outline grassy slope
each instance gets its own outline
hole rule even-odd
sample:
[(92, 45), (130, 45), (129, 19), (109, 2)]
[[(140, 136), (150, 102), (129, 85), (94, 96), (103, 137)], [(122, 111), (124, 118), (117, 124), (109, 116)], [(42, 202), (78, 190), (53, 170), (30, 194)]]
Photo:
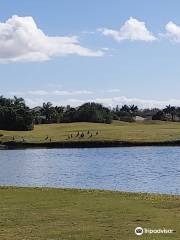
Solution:
[[(12, 140), (12, 137), (15, 136), (15, 141), (22, 141), (23, 136), (27, 142), (48, 142), (49, 140), (45, 141), (46, 134), (47, 135), (52, 138), (52, 141), (66, 141), (68, 134), (73, 134), (71, 141), (102, 140), (114, 140), (137, 141), (159, 141), (176, 140), (180, 140), (180, 123), (165, 122), (133, 123), (128, 123), (115, 121), (113, 124), (109, 124), (83, 123), (56, 124), (38, 125), (34, 127), (36, 128), (32, 131), (21, 132), (5, 131), (0, 130), (0, 134), (4, 134), (4, 137), (0, 138), (1, 141), (7, 141)], [(94, 134), (92, 138), (88, 138), (88, 136), (86, 133), (84, 138), (82, 139), (75, 137), (77, 131), (82, 131), (87, 132), (88, 129)], [(100, 132), (98, 136), (95, 136), (95, 133), (98, 129)]]
[(177, 231), (169, 235), (155, 235), (151, 236), (146, 234), (141, 239), (154, 239), (158, 240), (163, 239), (180, 239), (180, 230), (179, 226), (180, 220), (180, 197), (174, 196), (140, 194), (103, 191), (79, 190), (47, 189), (17, 188), (0, 188), (0, 200), (1, 204), (0, 213), (0, 239), (7, 240), (20, 240), (25, 239), (32, 240), (58, 240), (71, 239), (76, 240), (87, 239), (98, 240), (121, 239), (125, 240), (136, 239), (140, 239), (134, 235), (135, 227), (140, 226), (148, 228), (169, 228)]

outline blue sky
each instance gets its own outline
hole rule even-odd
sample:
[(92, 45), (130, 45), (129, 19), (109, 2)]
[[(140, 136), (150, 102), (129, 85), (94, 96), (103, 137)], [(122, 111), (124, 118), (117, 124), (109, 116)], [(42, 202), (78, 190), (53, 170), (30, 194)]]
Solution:
[[(152, 106), (163, 106), (169, 103), (180, 106), (180, 96), (179, 92), (180, 84), (180, 17), (179, 13), (180, 1), (130, 0), (115, 0), (109, 1), (97, 0), (62, 0), (44, 1), (2, 0), (0, 6), (1, 10), (0, 19), (4, 30), (2, 32), (0, 24), (0, 49), (1, 95), (10, 96), (16, 95), (24, 97), (29, 105), (33, 106), (49, 100), (56, 104), (65, 104), (77, 105), (87, 101), (97, 101), (109, 106), (135, 103), (141, 107)], [(44, 35), (37, 33), (31, 34), (32, 20)], [(10, 48), (6, 40), (13, 39), (13, 43)], [(144, 21), (145, 30), (139, 31), (142, 25)], [(14, 32), (15, 27), (19, 28), (18, 35)], [(24, 36), (22, 30), (26, 32), (28, 36)], [(26, 21), (27, 16), (32, 17)], [(130, 23), (134, 24), (133, 30)], [(15, 14), (19, 17), (11, 17)], [(133, 22), (129, 21), (132, 16)]]

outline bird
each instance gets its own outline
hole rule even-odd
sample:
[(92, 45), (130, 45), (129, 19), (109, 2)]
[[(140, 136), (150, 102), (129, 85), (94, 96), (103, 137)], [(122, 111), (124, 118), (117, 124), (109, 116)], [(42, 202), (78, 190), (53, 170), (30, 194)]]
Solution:
[(88, 129), (87, 135), (90, 135), (88, 134), (90, 133)]
[(46, 140), (49, 138), (48, 135), (47, 135), (45, 139)]

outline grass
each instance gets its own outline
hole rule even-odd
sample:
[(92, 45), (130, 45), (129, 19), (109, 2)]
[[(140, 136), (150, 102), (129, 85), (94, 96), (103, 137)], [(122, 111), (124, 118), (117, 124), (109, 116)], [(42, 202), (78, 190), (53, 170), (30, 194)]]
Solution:
[[(179, 226), (180, 220), (180, 196), (159, 195), (135, 193), (127, 193), (93, 190), (58, 189), (40, 188), (22, 188), (0, 187), (0, 201), (1, 205), (0, 212), (0, 239), (5, 240), (25, 240), (67, 240), (71, 239), (76, 240), (101, 240), (118, 239), (116, 240), (147, 239), (166, 240), (180, 239), (180, 230)], [(166, 234), (152, 235), (146, 234), (138, 238), (134, 233), (134, 229), (138, 226), (154, 229), (163, 228), (172, 229), (176, 231), (172, 234)]]
[[(14, 135), (15, 141), (21, 142), (23, 137), (27, 143), (37, 143), (48, 142), (49, 140), (45, 140), (47, 134), (52, 141), (53, 142), (69, 141), (67, 135), (69, 134), (73, 134), (71, 141), (91, 141), (98, 140), (100, 141), (105, 140), (114, 141), (112, 140), (133, 141), (145, 142), (148, 141), (167, 141), (180, 140), (180, 123), (174, 122), (165, 122), (155, 121), (130, 123), (115, 121), (111, 124), (85, 123), (74, 123), (58, 124), (54, 124), (36, 125), (33, 131), (6, 131), (0, 130), (0, 134), (5, 135), (2, 137), (0, 137), (0, 141), (4, 142), (8, 141), (12, 141)], [(77, 131), (82, 131), (85, 133), (85, 137), (81, 139), (76, 137)], [(88, 138), (87, 131), (89, 130), (93, 134), (92, 138)], [(97, 136), (95, 134), (98, 129), (99, 133)]]

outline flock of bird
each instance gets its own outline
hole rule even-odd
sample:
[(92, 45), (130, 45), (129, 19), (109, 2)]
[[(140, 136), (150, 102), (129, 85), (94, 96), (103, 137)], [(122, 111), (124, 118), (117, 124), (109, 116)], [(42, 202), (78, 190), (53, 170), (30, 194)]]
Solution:
[[(72, 134), (68, 134), (67, 139), (70, 140), (68, 139), (79, 138), (83, 138), (87, 137), (88, 138), (93, 138), (91, 137), (96, 136), (99, 134), (99, 130), (98, 132), (97, 130), (93, 136), (93, 133), (88, 130), (87, 132), (83, 132), (83, 131), (81, 132), (79, 131), (74, 134), (70, 133)], [(44, 140), (47, 141), (52, 142), (52, 138), (47, 135)], [(22, 141), (25, 142), (24, 136), (23, 138), (22, 136)], [(14, 135), (12, 140), (15, 141), (15, 138)]]
[[(99, 130), (98, 132), (97, 130), (93, 136), (93, 133), (88, 130), (87, 132), (83, 132), (83, 131), (81, 132), (79, 131), (74, 134), (72, 133), (67, 135), (67, 139), (65, 140), (69, 140), (75, 138), (86, 138), (84, 137), (93, 138), (91, 137), (96, 136), (99, 134)], [(47, 135), (45, 138), (46, 141), (49, 140), (49, 142), (52, 142), (52, 138)]]
[[(78, 138), (86, 138), (84, 137), (92, 138), (93, 137), (93, 133), (88, 130), (87, 132), (80, 132), (78, 131), (74, 136), (72, 133), (68, 135), (68, 139), (72, 139), (73, 137)], [(97, 130), (95, 134), (97, 136), (99, 133)]]

